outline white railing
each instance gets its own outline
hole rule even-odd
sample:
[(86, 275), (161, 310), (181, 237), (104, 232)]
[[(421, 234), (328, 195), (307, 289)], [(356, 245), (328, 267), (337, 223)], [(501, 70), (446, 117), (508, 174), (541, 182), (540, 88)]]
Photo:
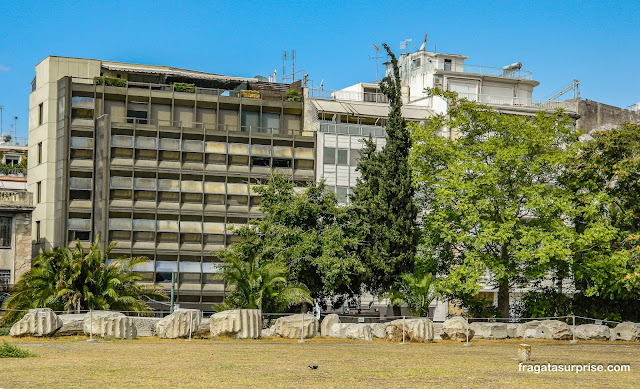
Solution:
[(436, 67), (436, 70), (447, 71), (485, 75), (499, 77), (530, 80), (532, 79), (532, 74), (530, 71), (520, 70), (504, 70), (503, 68), (465, 64), (448, 63), (446, 64), (442, 64)]
[(551, 110), (562, 109), (569, 111), (575, 111), (575, 106), (570, 103), (559, 101), (553, 101), (534, 99), (527, 97), (516, 97), (498, 96), (482, 94), (468, 93), (457, 93), (459, 97), (465, 99), (483, 104), (496, 105), (520, 106)]
[(382, 92), (366, 92), (342, 90), (333, 90), (327, 89), (309, 88), (309, 97), (319, 99), (335, 100), (359, 102), (388, 103), (388, 98)]

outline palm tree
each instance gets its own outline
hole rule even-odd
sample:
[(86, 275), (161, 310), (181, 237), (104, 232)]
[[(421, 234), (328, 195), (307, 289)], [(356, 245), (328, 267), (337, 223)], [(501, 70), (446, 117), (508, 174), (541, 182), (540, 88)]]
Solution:
[(4, 306), (8, 311), (1, 320), (5, 323), (11, 323), (23, 316), (24, 312), (16, 311), (42, 307), (47, 307), (56, 311), (79, 312), (83, 310), (121, 310), (147, 312), (151, 310), (145, 299), (163, 300), (167, 298), (161, 289), (153, 285), (147, 285), (136, 283), (142, 278), (133, 272), (133, 268), (148, 259), (140, 257), (132, 258), (123, 258), (113, 261), (109, 260), (110, 253), (116, 243), (110, 244), (104, 252), (100, 250), (97, 239), (87, 252), (78, 241), (74, 248), (60, 248), (50, 251), (42, 250), (39, 256), (34, 259), (32, 269), (17, 282), (11, 295), (5, 302)]
[(302, 284), (292, 282), (287, 280), (287, 267), (279, 262), (261, 262), (255, 259), (246, 261), (240, 259), (231, 252), (226, 252), (223, 256), (222, 272), (217, 276), (232, 287), (231, 292), (225, 299), (224, 303), (214, 306), (219, 310), (242, 308), (243, 309), (259, 309), (271, 312), (279, 312), (295, 304), (312, 301), (309, 290)]
[(441, 294), (438, 290), (436, 281), (431, 273), (421, 274), (416, 274), (406, 273), (402, 275), (402, 279), (398, 288), (390, 291), (384, 297), (389, 298), (392, 306), (406, 305), (409, 309), (411, 315), (422, 317), (428, 317), (429, 311), (429, 306), (433, 300), (441, 296)]

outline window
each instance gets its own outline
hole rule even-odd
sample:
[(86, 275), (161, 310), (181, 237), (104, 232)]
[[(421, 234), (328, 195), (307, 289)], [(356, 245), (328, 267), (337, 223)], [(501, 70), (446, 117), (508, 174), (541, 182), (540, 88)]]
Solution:
[(41, 203), (42, 195), (41, 190), (41, 186), (42, 182), (40, 181), (41, 182), (37, 182), (36, 191), (36, 203)]
[(36, 221), (36, 242), (39, 243), (41, 238), (41, 234), (40, 221)]
[(43, 124), (44, 116), (44, 112), (43, 103), (40, 103), (39, 106), (38, 117), (38, 121), (39, 125), (41, 125)]
[(340, 165), (347, 165), (348, 163), (348, 149), (338, 149), (337, 154), (337, 164)]
[(444, 59), (444, 70), (447, 71), (451, 71), (452, 69), (452, 60), (450, 59)]
[(39, 142), (37, 146), (37, 160), (38, 164), (41, 164), (43, 159), (42, 158), (42, 142)]
[(34, 77), (31, 83), (31, 90), (32, 92), (36, 90), (36, 77)]
[(243, 111), (242, 110), (241, 119), (242, 131), (258, 131), (260, 118), (259, 116), (259, 112)]
[(6, 289), (6, 286), (10, 284), (10, 279), (11, 271), (9, 270), (3, 269), (1, 270), (0, 271), (0, 290), (3, 290), (3, 285)]
[(331, 148), (325, 147), (324, 150), (324, 164), (335, 164), (335, 154), (336, 150), (335, 148)]
[(346, 187), (337, 187), (336, 190), (336, 196), (339, 203), (346, 203), (348, 199), (348, 188)]
[(11, 241), (12, 233), (11, 229), (12, 223), (12, 218), (8, 217), (0, 217), (0, 247), (11, 247)]
[(148, 115), (146, 111), (137, 110), (133, 110), (129, 109), (127, 112), (127, 123), (134, 123), (134, 119), (138, 124), (146, 124), (149, 122), (146, 120), (148, 117)]
[(349, 165), (352, 166), (357, 166), (360, 155), (359, 150), (355, 149), (351, 149), (350, 151), (349, 160)]

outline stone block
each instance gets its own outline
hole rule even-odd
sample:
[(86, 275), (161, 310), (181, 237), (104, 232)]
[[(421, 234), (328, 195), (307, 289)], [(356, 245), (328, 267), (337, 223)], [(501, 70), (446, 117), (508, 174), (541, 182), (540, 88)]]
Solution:
[(575, 335), (576, 339), (587, 340), (609, 340), (611, 337), (611, 332), (608, 326), (605, 325), (587, 324), (575, 326)]
[(201, 311), (196, 309), (177, 309), (171, 314), (163, 318), (156, 323), (155, 329), (156, 335), (160, 338), (174, 339), (179, 338), (187, 338), (196, 331), (200, 324), (201, 320)]
[(55, 334), (60, 335), (84, 335), (84, 320), (87, 315), (83, 313), (81, 314), (62, 314), (57, 316), (62, 320), (63, 324), (59, 331)]
[(35, 309), (31, 309), (17, 322), (10, 328), (10, 335), (15, 337), (26, 336), (44, 337), (48, 336), (52, 336), (62, 327), (63, 323), (61, 319), (49, 308), (39, 308)]
[(122, 339), (132, 339), (137, 337), (137, 331), (131, 319), (123, 314), (118, 312), (102, 311), (94, 311), (86, 314), (83, 323), (83, 329), (85, 334), (101, 337), (106, 337)]
[(474, 331), (474, 338), (482, 338), (491, 340), (494, 339), (503, 339), (507, 338), (507, 324), (503, 323), (474, 322), (470, 324), (470, 328)]
[(237, 309), (233, 310), (224, 311), (213, 314), (209, 320), (210, 324), (210, 333), (212, 337), (223, 336), (227, 336), (241, 339), (260, 338), (262, 330), (262, 321), (261, 310), (255, 309)]
[(394, 341), (402, 341), (404, 330), (404, 337), (405, 341), (422, 342), (429, 342), (433, 340), (434, 334), (433, 324), (430, 319), (422, 318), (420, 319), (398, 319), (391, 322), (389, 324), (386, 328), (386, 339)]
[(157, 323), (161, 320), (161, 318), (153, 317), (135, 317), (131, 316), (130, 319), (136, 328), (138, 338), (139, 337), (146, 337), (155, 336), (155, 327)]
[(352, 323), (347, 325), (344, 331), (345, 336), (347, 339), (351, 339), (371, 341), (373, 340), (373, 332), (370, 325), (365, 323)]
[[(313, 315), (305, 314), (296, 314), (278, 318), (275, 323), (275, 334), (278, 336), (288, 338), (301, 338), (304, 330), (304, 338), (311, 338), (317, 335), (319, 325), (317, 320)], [(304, 319), (304, 326), (303, 323), (303, 317)]]
[(536, 338), (542, 339), (546, 339), (565, 340), (571, 339), (572, 335), (571, 328), (565, 323), (561, 321), (557, 320), (543, 320), (536, 328)]
[(613, 340), (636, 341), (640, 341), (640, 323), (624, 322), (619, 324), (612, 330), (611, 339)]
[(330, 330), (333, 325), (333, 324), (340, 323), (340, 320), (337, 314), (330, 314), (326, 316), (325, 316), (321, 323), (320, 330), (320, 335), (324, 337), (329, 336), (330, 334)]
[(468, 324), (467, 320), (460, 316), (450, 318), (443, 323), (443, 331), (441, 337), (445, 340), (450, 339), (448, 340), (466, 341), (468, 335), (468, 340), (471, 340), (474, 336), (474, 332)]

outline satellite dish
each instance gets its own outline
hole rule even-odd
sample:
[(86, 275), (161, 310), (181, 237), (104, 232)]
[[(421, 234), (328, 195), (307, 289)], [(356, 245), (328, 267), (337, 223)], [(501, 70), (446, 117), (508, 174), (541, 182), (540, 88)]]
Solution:
[(426, 46), (428, 38), (428, 34), (425, 33), (425, 36), (423, 42), (418, 51), (424, 51), (426, 50)]

